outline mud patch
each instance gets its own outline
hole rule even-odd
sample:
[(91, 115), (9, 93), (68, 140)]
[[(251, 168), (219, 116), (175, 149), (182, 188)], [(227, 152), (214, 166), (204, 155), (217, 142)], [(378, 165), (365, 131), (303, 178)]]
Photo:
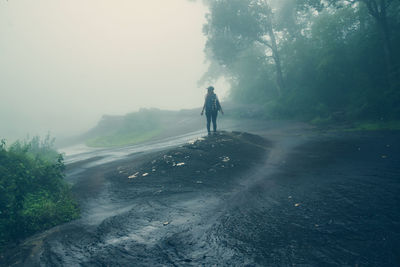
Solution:
[[(82, 219), (59, 227), (54, 231), (50, 231), (34, 238), (31, 245), (29, 240), (5, 254), (0, 265), (33, 266), (63, 266), (70, 265), (97, 266), (102, 265), (107, 266), (118, 265), (127, 266), (132, 264), (157, 266), (162, 265), (189, 264), (214, 249), (206, 244), (211, 240), (209, 230), (222, 211), (220, 203), (240, 187), (240, 181), (247, 178), (246, 172), (256, 166), (263, 163), (271, 145), (268, 141), (255, 135), (238, 132), (220, 132), (216, 134), (196, 139), (186, 144), (169, 150), (132, 156), (122, 160), (87, 169), (79, 173), (79, 177), (69, 177), (75, 181), (74, 190), (82, 206)], [(195, 247), (204, 248), (193, 255), (190, 249)], [(74, 166), (81, 166), (76, 164), (69, 166), (69, 172), (74, 173)], [(224, 254), (233, 255), (231, 250), (222, 249)], [(174, 247), (184, 242), (187, 249)]]
[[(268, 149), (271, 145), (268, 141), (258, 136), (246, 133), (235, 132), (231, 133), (225, 132), (221, 132), (216, 134), (194, 140), (182, 146), (166, 151), (160, 152), (148, 158), (147, 162), (138, 166), (129, 162), (120, 165), (115, 170), (108, 178), (113, 181), (114, 186), (118, 186), (140, 188), (144, 186), (148, 188), (158, 188), (151, 193), (157, 195), (161, 195), (174, 192), (187, 192), (203, 190), (211, 191), (226, 191), (226, 186), (234, 184), (236, 179), (240, 173), (260, 163), (264, 162)], [(139, 193), (144, 193), (141, 189)]]

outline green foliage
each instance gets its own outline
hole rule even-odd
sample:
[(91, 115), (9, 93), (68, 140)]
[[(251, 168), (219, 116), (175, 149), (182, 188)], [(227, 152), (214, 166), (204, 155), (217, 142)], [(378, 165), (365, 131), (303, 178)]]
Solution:
[(58, 162), (61, 156), (53, 147), (54, 147), (55, 138), (51, 138), (48, 134), (43, 140), (38, 136), (33, 137), (33, 138), (22, 141), (17, 141), (12, 144), (9, 149), (10, 152), (21, 153), (25, 153), (26, 156), (32, 159), (42, 160), (54, 163)]
[(77, 205), (70, 194), (70, 187), (64, 180), (64, 170), (63, 157), (52, 148), (54, 140), (52, 140), (47, 136), (42, 142), (39, 137), (34, 137), (29, 141), (17, 142), (7, 148), (5, 142), (2, 142), (0, 146), (0, 246), (9, 242), (17, 241), (30, 235), (76, 218), (80, 215)]
[(130, 145), (149, 140), (159, 135), (162, 131), (162, 126), (161, 119), (164, 115), (161, 111), (154, 109), (141, 109), (140, 111), (128, 114), (124, 116), (120, 124), (113, 127), (109, 127), (105, 121), (100, 123), (105, 128), (112, 128), (112, 130), (97, 134), (86, 141), (86, 145), (93, 147), (109, 147)]
[(53, 193), (44, 190), (37, 192), (27, 194), (23, 201), (21, 216), (27, 229), (31, 229), (31, 231), (35, 232), (52, 227), (60, 223), (66, 222), (78, 216), (76, 205), (70, 198), (68, 187), (64, 187), (59, 191), (60, 195), (55, 197)]
[(155, 137), (161, 133), (161, 129), (156, 129), (141, 133), (139, 132), (128, 133), (124, 134), (125, 133), (117, 133), (113, 135), (107, 136), (102, 136), (90, 139), (86, 141), (86, 145), (93, 147), (113, 147), (120, 146), (131, 145), (147, 141)]
[(370, 122), (359, 122), (354, 125), (354, 127), (346, 129), (349, 131), (367, 131), (386, 130), (400, 130), (400, 121), (392, 121), (386, 122), (382, 121), (378, 122), (377, 121), (374, 121)]
[[(342, 121), (377, 121), (383, 119), (387, 121), (400, 120), (400, 50), (395, 48), (400, 47), (400, 2), (387, 0), (339, 1), (332, 0), (270, 1), (252, 0), (241, 1), (209, 0), (210, 10), (205, 28), (207, 40), (206, 50), (213, 67), (218, 63), (225, 70), (219, 73), (228, 77), (231, 82), (231, 99), (242, 104), (258, 104), (264, 108), (266, 116), (273, 118), (303, 119), (319, 124)], [(277, 93), (277, 54), (280, 58), (285, 87), (281, 94)], [(268, 28), (272, 26), (277, 38), (278, 52), (272, 50)]]

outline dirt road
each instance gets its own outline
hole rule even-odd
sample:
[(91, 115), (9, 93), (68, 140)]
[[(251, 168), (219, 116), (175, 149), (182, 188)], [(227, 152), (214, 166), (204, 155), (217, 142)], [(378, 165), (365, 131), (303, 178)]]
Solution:
[(222, 133), (172, 148), (128, 155), (120, 159), (102, 164), (94, 164), (100, 157), (70, 164), (67, 178), (74, 183), (74, 191), (82, 205), (82, 219), (56, 228), (32, 238), (9, 252), (3, 260), (3, 265), (30, 266), (292, 266), (400, 266), (400, 136), (398, 132), (343, 133), (338, 132), (322, 133), (299, 124), (281, 123), (253, 124), (253, 132), (264, 137), (241, 133)]

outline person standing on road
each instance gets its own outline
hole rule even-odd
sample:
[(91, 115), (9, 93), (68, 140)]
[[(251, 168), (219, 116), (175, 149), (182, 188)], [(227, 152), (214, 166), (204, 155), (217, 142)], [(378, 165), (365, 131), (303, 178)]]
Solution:
[(224, 113), (220, 103), (217, 96), (214, 92), (214, 87), (210, 86), (207, 89), (207, 93), (205, 97), (205, 100), (201, 114), (202, 115), (204, 114), (204, 110), (206, 111), (207, 125), (207, 129), (209, 134), (210, 132), (210, 126), (212, 120), (213, 126), (213, 131), (216, 132), (217, 128), (217, 123), (216, 123), (218, 112), (219, 110), (223, 115)]

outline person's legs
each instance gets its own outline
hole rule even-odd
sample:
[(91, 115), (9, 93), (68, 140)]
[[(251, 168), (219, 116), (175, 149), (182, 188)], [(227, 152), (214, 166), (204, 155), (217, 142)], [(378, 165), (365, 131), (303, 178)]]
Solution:
[(218, 111), (216, 111), (212, 113), (212, 117), (213, 129), (215, 133), (217, 129), (217, 124), (216, 120), (217, 120)]
[(207, 131), (210, 132), (210, 127), (211, 119), (212, 115), (211, 117), (211, 112), (206, 112), (207, 124)]

